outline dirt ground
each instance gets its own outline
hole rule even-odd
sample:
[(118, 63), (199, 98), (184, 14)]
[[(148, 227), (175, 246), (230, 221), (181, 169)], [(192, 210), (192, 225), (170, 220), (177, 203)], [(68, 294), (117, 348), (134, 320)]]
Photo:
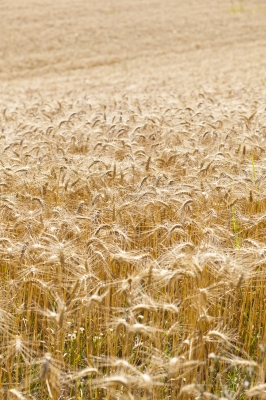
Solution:
[(58, 99), (70, 92), (76, 97), (82, 94), (100, 97), (128, 94), (140, 95), (144, 93), (149, 95), (170, 94), (189, 96), (195, 90), (217, 91), (227, 94), (240, 90), (253, 90), (261, 96), (265, 89), (266, 6), (264, 0), (223, 1), (171, 0), (166, 1), (158, 0), (100, 0), (96, 1), (66, 0), (20, 0), (19, 5), (15, 0), (1, 1), (0, 9), (1, 17), (0, 67), (2, 107), (11, 107), (35, 94), (47, 99), (56, 95)]

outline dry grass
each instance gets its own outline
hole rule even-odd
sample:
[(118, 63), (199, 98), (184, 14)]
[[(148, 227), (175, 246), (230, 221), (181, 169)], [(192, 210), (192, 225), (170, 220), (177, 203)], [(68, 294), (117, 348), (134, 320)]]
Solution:
[[(0, 399), (227, 399), (262, 398), (266, 396), (265, 374), (266, 360), (265, 300), (266, 296), (266, 234), (265, 151), (266, 126), (265, 105), (265, 75), (260, 46), (263, 42), (263, 6), (258, 2), (236, 2), (221, 6), (200, 7), (193, 0), (187, 4), (170, 2), (168, 11), (156, 0), (143, 4), (143, 11), (152, 10), (149, 16), (128, 3), (112, 2), (107, 7), (86, 5), (83, 15), (80, 1), (53, 20), (54, 37), (59, 39), (62, 26), (69, 34), (73, 21), (82, 16), (86, 20), (77, 25), (78, 35), (72, 45), (63, 34), (60, 47), (55, 39), (48, 44), (40, 34), (40, 42), (46, 44), (38, 56), (31, 48), (32, 41), (23, 35), (24, 50), (18, 55), (12, 44), (12, 34), (8, 40), (10, 72), (7, 67), (7, 58), (2, 58), (0, 161), (0, 338)], [(94, 22), (95, 43), (114, 26), (118, 14), (123, 37), (103, 43), (98, 56), (78, 41), (90, 21)], [(47, 24), (38, 1), (30, 15), (28, 2), (23, 2), (20, 19), (28, 17), (32, 34)], [(175, 19), (174, 11), (184, 16), (189, 10), (192, 19), (179, 32), (183, 35), (177, 46), (170, 39)], [(155, 35), (154, 24), (159, 15), (162, 32), (149, 49), (149, 39)], [(6, 4), (4, 21), (9, 27), (13, 2)], [(258, 45), (248, 44), (253, 26), (257, 27)], [(68, 61), (74, 45), (76, 50), (78, 69)], [(139, 43), (130, 40), (133, 28), (139, 35)], [(43, 12), (62, 10), (63, 4), (59, 3)], [(153, 53), (158, 39), (165, 52)], [(234, 42), (242, 32), (243, 44)], [(212, 36), (214, 27), (220, 30), (220, 35)], [(193, 20), (201, 35), (195, 36)], [(135, 28), (138, 12), (141, 17), (139, 26)], [(108, 63), (110, 51), (116, 61)], [(39, 59), (46, 60), (47, 72)], [(71, 26), (62, 25), (63, 16)], [(218, 51), (214, 58), (209, 57), (213, 50)], [(207, 30), (199, 30), (204, 21)]]

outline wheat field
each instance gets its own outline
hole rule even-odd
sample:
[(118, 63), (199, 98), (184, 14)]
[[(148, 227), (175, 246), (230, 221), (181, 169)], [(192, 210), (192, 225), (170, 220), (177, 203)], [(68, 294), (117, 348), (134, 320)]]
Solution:
[(0, 81), (0, 336), (0, 399), (74, 399), (130, 399), (230, 400), (266, 398), (265, 370), (266, 366), (266, 185), (266, 71), (265, 67), (266, 7), (263, 0), (217, 2), (140, 0), (57, 1), (21, 0), (19, 7), (14, 0), (1, 2)]

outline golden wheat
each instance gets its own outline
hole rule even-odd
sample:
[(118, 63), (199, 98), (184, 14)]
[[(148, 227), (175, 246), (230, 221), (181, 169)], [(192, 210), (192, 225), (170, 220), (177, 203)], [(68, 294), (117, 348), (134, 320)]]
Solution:
[(136, 0), (133, 8), (129, 1), (97, 2), (48, 2), (45, 8), (40, 0), (22, 2), (17, 22), (13, 19), (18, 5), (12, 0), (2, 6), (0, 55), (1, 95), (0, 104), (0, 399), (147, 399), (256, 399), (265, 397), (266, 339), (266, 245), (265, 143), (266, 127), (265, 104), (265, 76), (262, 51), (265, 35), (264, 7), (262, 0), (225, 3), (169, 0), (167, 7), (161, 2)]

